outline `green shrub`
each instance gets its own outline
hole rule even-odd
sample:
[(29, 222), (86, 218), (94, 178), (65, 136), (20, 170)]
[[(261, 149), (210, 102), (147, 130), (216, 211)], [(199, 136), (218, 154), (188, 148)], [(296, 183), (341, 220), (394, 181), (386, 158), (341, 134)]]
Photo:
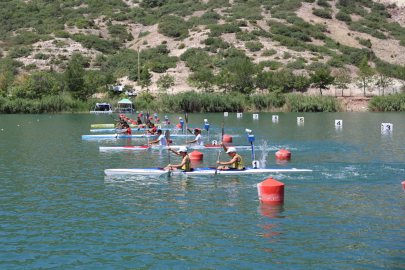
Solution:
[(340, 11), (336, 14), (335, 18), (341, 21), (348, 22), (352, 21), (351, 16), (348, 14), (344, 12)]
[(146, 32), (141, 32), (138, 34), (138, 38), (141, 38), (150, 34), (152, 32), (148, 31), (144, 31)]
[(329, 8), (332, 6), (325, 0), (318, 0), (317, 3), (317, 5), (327, 8)]
[(182, 18), (174, 16), (167, 16), (159, 23), (158, 28), (158, 32), (166, 36), (171, 37), (183, 39), (187, 37), (189, 32), (188, 31), (188, 27), (187, 22), (185, 22)]
[(322, 9), (314, 9), (313, 12), (313, 14), (319, 17), (327, 19), (332, 19), (332, 16), (330, 12), (326, 10)]
[(41, 37), (37, 34), (29, 31), (20, 31), (18, 35), (13, 38), (12, 41), (14, 44), (21, 45), (30, 45), (36, 42), (40, 41)]
[(35, 55), (34, 58), (35, 59), (37, 59), (46, 60), (50, 58), (50, 55), (48, 54), (39, 53)]
[(185, 48), (185, 44), (183, 43), (181, 43), (178, 48), (178, 49), (182, 49)]
[(14, 58), (25, 57), (29, 56), (31, 52), (33, 49), (30, 47), (13, 47), (8, 53), (7, 57)]
[(34, 64), (29, 64), (25, 66), (20, 67), (23, 69), (28, 71), (34, 69), (35, 69), (38, 67)]
[(259, 51), (265, 46), (262, 43), (258, 42), (246, 42), (245, 45), (246, 48), (250, 50), (249, 51), (253, 52), (258, 51)]
[(59, 30), (54, 32), (55, 36), (55, 37), (62, 38), (69, 38), (70, 36), (70, 34), (66, 31)]
[(375, 96), (370, 100), (370, 101), (368, 105), (369, 109), (373, 111), (405, 111), (405, 94), (393, 94), (395, 95)]
[(332, 67), (341, 68), (344, 66), (343, 60), (342, 62), (340, 59), (338, 59), (332, 58), (328, 60), (326, 64)]
[(210, 36), (213, 37), (217, 37), (224, 33), (236, 33), (241, 31), (241, 30), (237, 25), (229, 24), (224, 24), (220, 25), (209, 25), (206, 27), (210, 29)]
[(260, 63), (259, 61), (259, 66), (262, 70), (263, 67), (268, 67), (272, 70), (276, 70), (284, 65), (280, 62), (274, 61), (261, 61)]
[(122, 25), (111, 25), (107, 27), (108, 31), (112, 37), (119, 37), (121, 39), (126, 39), (127, 37), (128, 36), (126, 27)]
[(405, 46), (405, 40), (401, 40), (399, 43), (399, 45), (404, 46)]
[(284, 52), (283, 59), (287, 59), (291, 58), (291, 54), (288, 52)]
[(296, 62), (288, 63), (286, 67), (290, 69), (303, 69), (305, 68), (305, 64), (301, 61), (294, 61)]
[(370, 39), (360, 39), (359, 42), (360, 44), (369, 48), (373, 47), (372, 46), (372, 44), (370, 40)]
[(102, 39), (97, 36), (93, 35), (76, 34), (71, 36), (71, 38), (77, 42), (80, 42), (84, 47), (89, 48), (94, 48), (94, 49), (104, 53), (112, 53), (116, 51), (120, 48), (122, 44), (117, 40), (116, 39), (108, 40)]
[(277, 53), (276, 50), (272, 49), (270, 50), (266, 49), (261, 55), (262, 56), (271, 56), (276, 54)]
[(327, 69), (329, 67), (325, 64), (320, 62), (315, 62), (311, 63), (312, 64), (306, 66), (305, 69), (307, 70), (314, 71), (318, 69), (325, 68), (323, 69)]

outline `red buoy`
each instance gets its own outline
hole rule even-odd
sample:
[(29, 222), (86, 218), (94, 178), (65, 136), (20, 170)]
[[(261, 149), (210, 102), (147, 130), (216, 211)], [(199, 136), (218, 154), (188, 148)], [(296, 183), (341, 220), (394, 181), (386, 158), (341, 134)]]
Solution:
[(160, 120), (159, 118), (156, 119), (158, 123)]
[(171, 139), (169, 139), (169, 143), (172, 143), (174, 141)]
[(403, 187), (404, 189), (404, 193), (405, 191), (405, 180), (404, 182), (402, 182)]
[(223, 140), (224, 143), (232, 143), (232, 136), (228, 135), (224, 135)]
[(142, 117), (142, 115), (143, 114), (139, 113), (139, 117)]
[(180, 124), (175, 125), (179, 128), (182, 128), (182, 125)]
[(191, 160), (195, 160), (198, 161), (203, 160), (203, 153), (200, 152), (196, 150), (193, 151), (193, 152), (189, 154), (189, 156)]
[(281, 149), (280, 151), (276, 152), (276, 159), (283, 160), (290, 160), (291, 158), (291, 152), (287, 151), (288, 150)]
[(268, 178), (268, 179), (262, 182), (257, 185), (258, 191), (259, 200), (261, 203), (268, 204), (280, 204), (284, 203), (284, 184), (271, 178)]
[(154, 118), (150, 116), (149, 119), (150, 120), (152, 120)]
[(170, 121), (166, 122), (169, 124), (170, 124)]

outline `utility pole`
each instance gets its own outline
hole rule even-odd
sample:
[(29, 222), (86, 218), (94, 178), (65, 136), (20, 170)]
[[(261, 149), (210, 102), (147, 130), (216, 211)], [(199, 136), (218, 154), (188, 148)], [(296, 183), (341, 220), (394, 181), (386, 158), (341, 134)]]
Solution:
[(370, 54), (370, 67), (372, 67), (372, 55), (373, 53), (371, 49)]
[(139, 43), (137, 47), (138, 51), (138, 76), (137, 81), (139, 86), (140, 76), (140, 57), (139, 55), (140, 45)]

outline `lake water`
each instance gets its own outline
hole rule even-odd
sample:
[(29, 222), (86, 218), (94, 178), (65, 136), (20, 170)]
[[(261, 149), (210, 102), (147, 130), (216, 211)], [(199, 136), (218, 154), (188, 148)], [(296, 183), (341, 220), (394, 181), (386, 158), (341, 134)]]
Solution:
[[(90, 124), (112, 123), (109, 115), (72, 114), (50, 115), (0, 115), (0, 236), (0, 269), (117, 269), (150, 268), (154, 269), (181, 268), (336, 269), (403, 269), (405, 265), (405, 195), (401, 185), (405, 178), (405, 113), (279, 113), (279, 123), (271, 122), (272, 113), (259, 113), (259, 120), (252, 120), (252, 114), (245, 114), (239, 119), (231, 112), (225, 119), (225, 133), (233, 136), (233, 144), (247, 144), (245, 128), (253, 129), (258, 149), (255, 156), (268, 167), (289, 167), (312, 169), (312, 173), (241, 176), (155, 177), (137, 176), (105, 177), (103, 170), (109, 168), (164, 167), (168, 161), (166, 151), (150, 150), (135, 152), (100, 152), (97, 147), (147, 143), (146, 139), (81, 140), (81, 135), (90, 134)], [(258, 200), (256, 185), (270, 176), (285, 184), (285, 203), (281, 206), (262, 205)], [(203, 119), (209, 119), (211, 140), (219, 137), (224, 114), (189, 114), (189, 127), (203, 127)], [(218, 151), (201, 149), (205, 160), (195, 167), (215, 166)], [(292, 151), (292, 161), (286, 164), (277, 164), (274, 153), (282, 148)], [(393, 123), (394, 131), (390, 133), (381, 133), (381, 123)], [(246, 167), (251, 165), (251, 152), (240, 151)], [(343, 120), (343, 129), (336, 129), (334, 125), (335, 118)], [(177, 125), (180, 114), (169, 114), (170, 120)], [(180, 158), (172, 154), (171, 163), (180, 163)], [(306, 117), (303, 125), (296, 124), (299, 116)], [(174, 143), (184, 143), (184, 138), (173, 138)], [(230, 157), (222, 153), (220, 160), (228, 161)]]

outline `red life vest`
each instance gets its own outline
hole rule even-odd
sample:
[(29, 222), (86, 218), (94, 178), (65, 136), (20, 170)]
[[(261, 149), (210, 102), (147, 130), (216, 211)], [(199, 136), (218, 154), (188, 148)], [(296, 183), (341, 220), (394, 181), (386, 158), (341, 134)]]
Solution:
[(130, 127), (128, 127), (127, 130), (127, 135), (132, 135), (132, 132)]

